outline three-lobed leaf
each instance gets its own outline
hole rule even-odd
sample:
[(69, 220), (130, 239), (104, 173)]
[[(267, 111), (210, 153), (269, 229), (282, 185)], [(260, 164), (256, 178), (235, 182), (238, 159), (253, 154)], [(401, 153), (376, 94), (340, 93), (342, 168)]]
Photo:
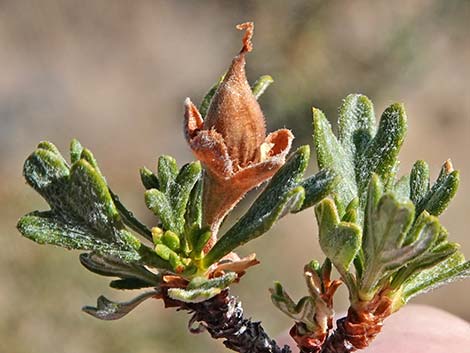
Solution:
[(130, 233), (125, 228), (120, 215), (115, 205), (105, 180), (98, 168), (96, 161), (90, 151), (82, 148), (78, 141), (73, 140), (71, 146), (73, 164), (70, 168), (55, 146), (48, 142), (41, 142), (36, 150), (29, 156), (24, 165), (24, 176), (28, 183), (45, 198), (51, 207), (51, 211), (41, 212), (34, 212), (22, 217), (18, 223), (18, 228), (23, 235), (41, 244), (51, 244), (65, 247), (71, 249), (92, 250), (100, 254), (116, 256), (129, 261), (134, 261), (140, 258), (139, 254), (140, 242)]
[(338, 214), (337, 209), (332, 199), (323, 199), (315, 208), (315, 212), (319, 229), (319, 241), (322, 250), (340, 272), (343, 273), (347, 272), (350, 265), (356, 256), (361, 246), (362, 231), (360, 227), (353, 223), (341, 221)]

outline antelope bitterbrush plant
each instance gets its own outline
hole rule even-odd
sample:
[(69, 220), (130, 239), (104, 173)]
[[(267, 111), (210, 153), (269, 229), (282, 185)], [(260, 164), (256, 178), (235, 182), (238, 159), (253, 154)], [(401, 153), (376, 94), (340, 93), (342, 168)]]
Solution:
[[(403, 105), (395, 104), (386, 109), (377, 126), (372, 103), (364, 96), (355, 94), (347, 97), (340, 108), (337, 137), (320, 109), (313, 109), (314, 143), (320, 172), (305, 178), (310, 151), (308, 146), (302, 146), (287, 157), (294, 136), (288, 129), (282, 129), (266, 135), (265, 120), (257, 99), (273, 80), (263, 75), (251, 88), (245, 76), (245, 57), (252, 49), (253, 23), (245, 23), (237, 27), (245, 31), (242, 48), (223, 77), (211, 88), (198, 108), (188, 98), (185, 102), (185, 137), (197, 160), (179, 168), (175, 160), (168, 156), (159, 157), (155, 173), (145, 167), (140, 170), (146, 204), (156, 217), (153, 226), (146, 226), (128, 210), (109, 187), (92, 153), (74, 139), (70, 146), (70, 162), (66, 160), (51, 142), (41, 142), (24, 164), (25, 180), (50, 204), (50, 210), (32, 212), (19, 219), (18, 228), (24, 236), (41, 244), (50, 244), (83, 251), (79, 260), (89, 271), (115, 278), (109, 285), (117, 289), (149, 289), (128, 302), (117, 303), (100, 296), (95, 307), (83, 307), (85, 312), (99, 319), (112, 320), (121, 318), (147, 298), (162, 299), (166, 306), (189, 311), (192, 315), (188, 329), (194, 333), (206, 330), (215, 338), (223, 338), (227, 348), (240, 352), (290, 352), (289, 346), (279, 347), (265, 332), (260, 323), (244, 318), (241, 303), (229, 293), (229, 286), (239, 281), (248, 268), (259, 263), (254, 253), (241, 259), (235, 251), (245, 243), (266, 233), (280, 217), (314, 206), (319, 230), (319, 244), (326, 257), (323, 263), (312, 261), (303, 268), (309, 294), (295, 303), (278, 282), (271, 291), (273, 303), (295, 321), (290, 333), (302, 352), (342, 353), (365, 348), (380, 331), (385, 318), (397, 311), (413, 297), (440, 285), (470, 275), (470, 262), (466, 262), (457, 244), (447, 241), (448, 233), (437, 218), (448, 206), (457, 189), (460, 175), (447, 160), (437, 180), (430, 185), (428, 165), (422, 161), (416, 162), (409, 174), (398, 179), (398, 154), (406, 133), (406, 117)], [(248, 210), (221, 236), (220, 224), (246, 193), (267, 180), (266, 185)], [(350, 307), (346, 317), (339, 319), (333, 332), (333, 295), (343, 282), (349, 291)], [(339, 278), (331, 279), (333, 266), (339, 272)]]

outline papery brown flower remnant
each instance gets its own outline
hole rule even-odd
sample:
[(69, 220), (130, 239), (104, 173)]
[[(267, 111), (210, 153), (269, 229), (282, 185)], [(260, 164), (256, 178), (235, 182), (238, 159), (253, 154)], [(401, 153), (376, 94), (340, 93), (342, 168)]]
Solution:
[(210, 226), (213, 236), (206, 246), (205, 252), (209, 250), (215, 242), (220, 224), (229, 211), (235, 206), (246, 193), (271, 177), (284, 163), (294, 137), (290, 130), (281, 129), (266, 136), (266, 129), (264, 116), (247, 80), (245, 70), (245, 55), (252, 50), (251, 38), (253, 34), (254, 26), (252, 22), (237, 25), (237, 29), (246, 31), (243, 40), (243, 46), (239, 54), (234, 58), (230, 67), (212, 99), (207, 115), (204, 119), (188, 97), (185, 102), (185, 136), (196, 158), (201, 161), (205, 169), (203, 200), (204, 208), (203, 212), (204, 223)]

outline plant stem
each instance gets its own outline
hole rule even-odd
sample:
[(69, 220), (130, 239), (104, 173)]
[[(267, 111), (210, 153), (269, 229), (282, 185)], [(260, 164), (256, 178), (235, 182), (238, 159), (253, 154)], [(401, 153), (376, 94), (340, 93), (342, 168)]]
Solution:
[[(337, 329), (329, 336), (322, 349), (320, 353), (348, 353), (356, 351), (356, 348), (347, 340), (346, 333), (344, 327), (344, 323), (346, 320), (346, 318), (343, 318), (337, 321)], [(301, 353), (307, 353), (306, 351)]]
[(243, 318), (243, 309), (239, 300), (235, 297), (230, 295), (228, 288), (222, 292), (209, 300), (199, 303), (186, 303), (174, 301), (164, 296), (166, 306), (176, 306), (181, 310), (187, 310), (193, 313), (193, 315), (189, 322), (189, 330), (193, 333), (198, 333), (207, 330), (212, 337), (216, 339), (224, 339), (224, 345), (230, 349), (242, 353), (291, 353), (291, 349), (286, 345), (282, 348), (277, 345), (275, 341), (268, 336), (262, 327), (260, 322), (253, 322), (249, 319)]

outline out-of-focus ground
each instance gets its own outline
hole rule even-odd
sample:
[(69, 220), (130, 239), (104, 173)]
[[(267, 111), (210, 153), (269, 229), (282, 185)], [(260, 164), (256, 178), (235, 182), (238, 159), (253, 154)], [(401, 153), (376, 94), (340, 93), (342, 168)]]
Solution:
[[(76, 253), (57, 248), (40, 246), (19, 236), (15, 228), (16, 220), (26, 212), (47, 207), (38, 195), (26, 186), (21, 176), (22, 162), (40, 140), (51, 140), (65, 152), (71, 138), (76, 137), (94, 152), (110, 184), (142, 219), (152, 226), (152, 215), (145, 207), (137, 170), (144, 165), (154, 167), (157, 155), (172, 154), (182, 163), (192, 158), (182, 136), (182, 102), (187, 95), (198, 102), (207, 89), (224, 71), (240, 47), (241, 34), (234, 29), (235, 24), (248, 20), (255, 20), (254, 50), (248, 57), (248, 73), (251, 80), (269, 72), (276, 81), (261, 100), (271, 130), (285, 126), (296, 133), (296, 145), (311, 143), (311, 105), (319, 107), (333, 120), (343, 97), (352, 92), (366, 93), (373, 100), (378, 114), (391, 102), (405, 102), (409, 119), (409, 134), (401, 154), (402, 170), (407, 172), (416, 158), (428, 160), (435, 178), (443, 161), (450, 157), (462, 173), (461, 188), (454, 202), (442, 219), (454, 239), (470, 257), (470, 240), (468, 225), (470, 206), (470, 138), (470, 48), (469, 35), (470, 1), (147, 1), (20, 1), (1, 1), (0, 6), (0, 300), (0, 352), (18, 353), (199, 352), (224, 352), (223, 346), (210, 340), (207, 334), (192, 336), (186, 330), (187, 314), (163, 309), (162, 303), (148, 301), (126, 318), (115, 322), (101, 322), (80, 312), (81, 305), (92, 304), (101, 293), (115, 299), (129, 298), (133, 294), (116, 292), (107, 288), (108, 281), (81, 268)], [(296, 298), (306, 292), (300, 270), (311, 258), (321, 258), (312, 210), (283, 220), (267, 235), (243, 249), (244, 254), (255, 250), (263, 264), (252, 269), (235, 289), (244, 303), (247, 315), (262, 321), (273, 336), (290, 325), (290, 321), (273, 308), (267, 290), (273, 280), (281, 280)], [(469, 281), (451, 285), (419, 298), (415, 302), (433, 304), (470, 321)], [(343, 290), (337, 302), (339, 311), (346, 309), (346, 294)]]

